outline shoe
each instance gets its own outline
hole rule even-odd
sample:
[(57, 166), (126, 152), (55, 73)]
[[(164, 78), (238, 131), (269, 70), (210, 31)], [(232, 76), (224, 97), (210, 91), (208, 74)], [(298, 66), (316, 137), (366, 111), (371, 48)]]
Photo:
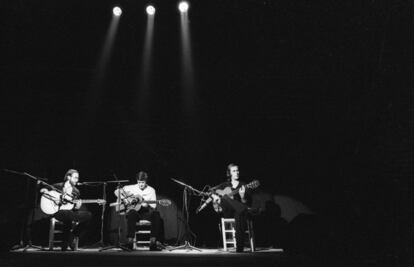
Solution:
[(77, 244), (79, 239), (78, 237), (74, 237), (73, 239), (72, 237), (72, 240), (69, 244), (70, 249), (73, 251), (77, 251), (78, 249)]
[(124, 244), (125, 247), (131, 250), (133, 250), (134, 240), (134, 238), (130, 237), (128, 237), (127, 241), (128, 242)]
[(69, 243), (70, 245), (73, 241), (73, 236), (70, 234), (72, 233), (70, 233), (67, 239), (68, 240), (63, 240), (63, 241), (61, 245), (61, 251), (67, 251), (68, 249)]
[(156, 247), (157, 249), (156, 242), (156, 238), (154, 237), (150, 237), (150, 239), (149, 246), (151, 251), (155, 251)]
[(158, 247), (156, 245), (154, 246), (150, 246), (150, 251), (162, 251), (162, 249)]
[(236, 250), (237, 253), (243, 253), (244, 251), (244, 247), (237, 247)]
[(155, 237), (151, 237), (150, 240), (150, 245), (149, 243), (150, 251), (162, 251), (160, 250), (162, 249), (158, 248), (156, 239)]
[(63, 243), (61, 247), (61, 251), (63, 252), (67, 251), (68, 245), (64, 243)]

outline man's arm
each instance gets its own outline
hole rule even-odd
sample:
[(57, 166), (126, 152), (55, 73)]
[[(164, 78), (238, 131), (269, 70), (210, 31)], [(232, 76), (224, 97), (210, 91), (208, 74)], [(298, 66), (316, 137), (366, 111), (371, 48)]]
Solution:
[(251, 190), (247, 188), (246, 187), (244, 183), (240, 188), (239, 191), (240, 199), (242, 203), (248, 206), (252, 205), (251, 204)]
[(74, 209), (76, 210), (80, 209), (82, 205), (82, 201), (79, 199), (80, 200), (75, 200), (74, 202), (75, 206), (74, 204)]
[[(156, 192), (155, 189), (151, 188), (153, 190), (150, 190), (148, 197), (148, 199), (146, 200), (155, 201), (157, 200), (156, 196)], [(154, 209), (156, 209), (156, 205), (157, 207), (156, 203), (152, 204), (149, 204), (150, 207)]]
[(247, 203), (246, 193), (246, 189), (244, 185), (242, 185), (239, 190), (239, 192), (240, 198), (242, 203), (245, 204)]

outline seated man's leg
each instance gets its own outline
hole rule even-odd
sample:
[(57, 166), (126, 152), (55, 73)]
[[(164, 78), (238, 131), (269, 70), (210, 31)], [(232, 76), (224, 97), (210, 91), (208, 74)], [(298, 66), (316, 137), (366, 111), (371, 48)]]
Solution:
[(160, 213), (155, 210), (151, 210), (153, 211), (149, 211), (142, 214), (142, 218), (150, 221), (151, 223), (151, 228), (150, 245), (150, 249), (153, 250), (157, 250), (157, 247), (156, 242), (160, 237), (160, 232), (161, 220)]
[(234, 216), (235, 218), (236, 244), (236, 248), (237, 252), (242, 252), (244, 249), (244, 237), (247, 226), (247, 210), (245, 210), (241, 212), (235, 212)]
[(136, 227), (136, 222), (140, 220), (141, 217), (139, 213), (135, 210), (130, 210), (127, 214), (127, 235), (128, 241), (130, 244), (133, 240), (135, 235)]
[(73, 228), (73, 233), (74, 237), (78, 237), (82, 234), (84, 234), (90, 223), (92, 216), (92, 214), (88, 211), (82, 210), (84, 211), (74, 211), (74, 217), (75, 217), (74, 221), (75, 221), (77, 225)]
[(63, 251), (67, 250), (68, 245), (72, 242), (73, 238), (72, 229), (72, 223), (75, 219), (74, 211), (70, 210), (59, 210), (54, 216), (55, 218), (63, 223), (62, 243), (61, 247)]
[(227, 211), (224, 214), (225, 217), (229, 217), (228, 215), (234, 216), (235, 221), (236, 241), (236, 248), (238, 252), (242, 252), (244, 247), (244, 233), (246, 229), (247, 211), (247, 206), (240, 202), (230, 198), (227, 196), (223, 196), (222, 201), (223, 211)]
[(160, 239), (160, 234), (161, 220), (160, 213), (157, 211), (152, 211), (151, 214), (151, 237), (157, 238), (155, 239), (158, 240)]
[(232, 199), (226, 195), (224, 196), (223, 196), (222, 200), (221, 200), (223, 208), (230, 209), (237, 213), (240, 213), (246, 210), (247, 210), (247, 206), (242, 203), (236, 200)]

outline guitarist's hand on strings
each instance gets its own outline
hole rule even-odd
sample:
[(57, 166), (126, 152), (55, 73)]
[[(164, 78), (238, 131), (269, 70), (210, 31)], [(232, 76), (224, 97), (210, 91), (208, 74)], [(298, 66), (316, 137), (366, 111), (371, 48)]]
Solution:
[(247, 199), (246, 201), (245, 195), (246, 189), (244, 185), (242, 185), (239, 190), (239, 194), (242, 202), (245, 203), (246, 203)]
[(82, 205), (82, 201), (80, 200), (76, 200), (75, 202), (74, 200), (75, 207), (74, 205), (74, 209), (77, 209), (75, 210), (80, 209), (81, 205)]
[(43, 194), (49, 191), (45, 188), (41, 188), (43, 189), (40, 189), (40, 193)]
[(150, 205), (147, 203), (142, 201), (144, 201), (144, 200), (142, 196), (140, 195), (136, 195), (135, 198), (136, 198), (138, 203), (142, 203), (141, 204), (142, 207), (146, 208)]
[(212, 195), (211, 193), (211, 198), (212, 198), (214, 203), (220, 204), (221, 200), (221, 199), (217, 194), (213, 193)]

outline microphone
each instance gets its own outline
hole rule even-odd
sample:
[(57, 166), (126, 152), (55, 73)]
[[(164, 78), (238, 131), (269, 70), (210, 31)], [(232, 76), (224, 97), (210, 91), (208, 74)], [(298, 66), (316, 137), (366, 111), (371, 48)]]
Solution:
[(198, 208), (197, 207), (196, 213), (198, 213), (206, 207), (213, 199), (210, 197)]

